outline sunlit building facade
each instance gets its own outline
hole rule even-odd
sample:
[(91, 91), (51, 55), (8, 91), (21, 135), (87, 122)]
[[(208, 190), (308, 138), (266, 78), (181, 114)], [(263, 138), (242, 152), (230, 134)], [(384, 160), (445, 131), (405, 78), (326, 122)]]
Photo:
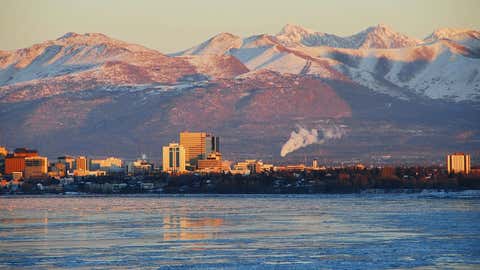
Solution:
[(4, 174), (5, 172), (5, 159), (8, 154), (8, 150), (4, 147), (0, 147), (0, 174)]
[(34, 157), (26, 157), (25, 160), (24, 178), (28, 179), (33, 178), (41, 178), (46, 176), (48, 172), (48, 160), (46, 157), (36, 156)]
[(87, 157), (83, 156), (78, 156), (75, 160), (75, 169), (78, 170), (88, 171), (89, 169), (88, 165), (88, 161)]
[(38, 151), (25, 148), (18, 148), (14, 150), (13, 154), (8, 154), (5, 158), (5, 174), (11, 174), (14, 172), (21, 172), (23, 173), (25, 169), (25, 158), (38, 156)]
[(203, 132), (180, 132), (180, 143), (185, 149), (186, 162), (192, 166), (197, 166), (199, 160), (207, 158), (208, 154), (215, 152), (220, 152), (220, 148), (219, 137)]
[(318, 169), (318, 160), (317, 159), (313, 159), (312, 164), (312, 168), (314, 169)]
[(57, 177), (55, 178), (65, 177), (67, 173), (66, 164), (61, 162), (56, 162), (50, 166), (48, 174), (51, 177)]
[(143, 159), (146, 157), (142, 157), (142, 159), (138, 159), (134, 161), (130, 162), (128, 162), (126, 167), (128, 175), (146, 175), (150, 174), (153, 170), (153, 164), (149, 163), (146, 159)]
[(90, 162), (90, 170), (104, 170), (110, 172), (118, 172), (123, 171), (123, 163), (122, 159), (117, 158), (113, 157), (109, 157), (105, 159), (92, 159)]
[(198, 160), (198, 166), (197, 171), (209, 173), (218, 173), (228, 171), (230, 170), (230, 163), (231, 162), (222, 160), (222, 156), (221, 153), (217, 152), (213, 152), (208, 155), (206, 159)]
[(448, 173), (458, 173), (469, 174), (471, 169), (471, 165), (470, 156), (469, 154), (461, 153), (453, 153), (455, 154), (447, 155), (447, 169)]
[(6, 156), (8, 154), (8, 150), (4, 147), (0, 146), (0, 156)]
[(181, 145), (177, 143), (171, 143), (167, 146), (163, 146), (163, 171), (170, 173), (181, 173), (186, 171), (186, 152), (185, 148)]
[(71, 156), (62, 156), (57, 158), (58, 162), (65, 164), (65, 167), (66, 171), (73, 171), (75, 163), (75, 158)]

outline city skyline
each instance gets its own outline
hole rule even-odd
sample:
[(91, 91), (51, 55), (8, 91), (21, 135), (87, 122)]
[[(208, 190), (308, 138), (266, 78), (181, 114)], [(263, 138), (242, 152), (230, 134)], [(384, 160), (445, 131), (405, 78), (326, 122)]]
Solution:
[(480, 269), (480, 33), (480, 0), (245, 0), (239, 1), (217, 0), (0, 0), (0, 214), (0, 268), (17, 269), (258, 269)]

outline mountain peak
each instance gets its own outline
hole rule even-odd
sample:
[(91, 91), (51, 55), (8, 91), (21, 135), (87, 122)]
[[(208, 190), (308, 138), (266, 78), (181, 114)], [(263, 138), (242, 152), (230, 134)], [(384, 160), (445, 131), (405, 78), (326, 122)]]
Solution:
[(59, 40), (69, 39), (68, 38), (79, 36), (77, 35), (80, 35), (74, 32), (68, 32), (66, 33), (62, 36), (56, 39)]
[(184, 51), (174, 54), (175, 55), (222, 55), (227, 53), (231, 49), (240, 47), (242, 43), (242, 39), (236, 35), (226, 32), (222, 32), (212, 37), (206, 41), (198, 45)]
[(370, 27), (359, 33), (352, 36), (351, 37), (357, 45), (354, 47), (361, 48), (376, 48), (380, 49), (393, 48), (408, 47), (417, 45), (419, 41), (402, 34), (395, 31), (390, 27), (384, 24), (378, 24), (378, 25)]
[[(73, 45), (71, 44), (86, 45), (88, 46), (93, 45), (104, 44), (116, 46), (127, 47), (133, 47), (133, 45), (110, 37), (104, 34), (100, 33), (87, 33), (81, 34), (73, 32), (68, 32), (60, 37), (53, 41), (55, 44), (62, 45)], [(136, 47), (141, 47), (140, 45)]]
[(360, 33), (371, 33), (379, 35), (391, 35), (389, 36), (395, 35), (399, 35), (399, 33), (394, 30), (389, 26), (385, 24), (380, 24), (373, 26), (369, 27)]
[(88, 33), (80, 34), (73, 32), (67, 32), (67, 33), (56, 39), (58, 40), (62, 40), (81, 39), (96, 39), (100, 38), (105, 39), (112, 39), (110, 38), (104, 34), (100, 33)]
[(220, 41), (227, 40), (237, 39), (241, 38), (231, 33), (226, 32), (222, 32), (216, 35), (211, 38), (212, 41)]
[(298, 34), (312, 34), (316, 32), (299, 25), (291, 24), (286, 24), (281, 30), (279, 33), (279, 35)]
[(480, 39), (480, 31), (473, 30), (471, 29), (449, 28), (440, 28), (435, 30), (432, 34), (425, 39), (427, 42), (430, 41), (434, 41), (444, 39), (449, 39), (456, 40), (468, 38)]
[(140, 45), (134, 44), (119, 40), (113, 38), (101, 33), (87, 33), (81, 34), (73, 32), (67, 32), (67, 33), (53, 41), (47, 41), (46, 44), (49, 45), (54, 44), (64, 46), (74, 45), (85, 46), (94, 46), (99, 45), (118, 48), (127, 49), (133, 52), (137, 52), (154, 51)]
[(301, 43), (306, 39), (311, 36), (316, 35), (323, 35), (323, 33), (317, 33), (314, 31), (303, 27), (298, 25), (290, 24), (286, 24), (281, 30), (275, 37), (284, 44), (292, 44)]
[(385, 24), (380, 23), (380, 24), (367, 28), (373, 31), (387, 31), (394, 32), (391, 27)]

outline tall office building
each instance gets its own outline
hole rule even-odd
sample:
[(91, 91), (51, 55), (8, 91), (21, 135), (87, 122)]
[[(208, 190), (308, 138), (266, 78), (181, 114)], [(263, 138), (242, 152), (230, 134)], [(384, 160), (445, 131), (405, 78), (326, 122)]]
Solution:
[(448, 173), (458, 173), (469, 174), (470, 172), (470, 167), (471, 163), (470, 160), (470, 156), (469, 154), (461, 153), (453, 153), (455, 154), (447, 155), (447, 167)]
[(48, 171), (48, 159), (45, 157), (37, 156), (33, 156), (35, 157), (25, 157), (25, 161), (24, 178), (28, 179), (31, 178), (37, 178), (46, 176)]
[(220, 152), (219, 150), (220, 145), (218, 136), (214, 136), (210, 134), (203, 132), (180, 132), (180, 144), (185, 148), (186, 158), (186, 162), (193, 166), (197, 166), (197, 161), (201, 159), (206, 159), (209, 154), (213, 152)]
[(219, 138), (218, 136), (214, 136), (210, 134), (207, 134), (206, 139), (206, 157), (211, 153), (220, 153), (220, 145)]
[(163, 146), (163, 171), (171, 173), (181, 173), (186, 171), (186, 152), (185, 148), (177, 143), (171, 143), (167, 146)]
[(88, 165), (88, 161), (87, 157), (83, 156), (78, 156), (75, 160), (75, 165), (76, 163), (75, 169), (81, 171), (88, 171), (89, 169)]
[(318, 167), (318, 160), (317, 159), (313, 159), (312, 166), (312, 168), (317, 169)]

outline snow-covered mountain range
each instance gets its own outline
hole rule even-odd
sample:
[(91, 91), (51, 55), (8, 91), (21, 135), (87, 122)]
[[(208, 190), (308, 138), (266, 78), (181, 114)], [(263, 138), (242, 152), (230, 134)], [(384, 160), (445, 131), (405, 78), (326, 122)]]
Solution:
[(410, 93), (436, 99), (448, 99), (458, 101), (480, 100), (480, 31), (448, 28), (437, 30), (423, 40), (418, 40), (396, 32), (385, 25), (370, 27), (352, 36), (344, 37), (314, 31), (298, 26), (288, 24), (277, 35), (260, 35), (243, 38), (227, 33), (222, 33), (194, 47), (176, 54), (193, 56), (216, 55), (230, 55), (241, 61), (250, 71), (268, 69), (282, 73), (314, 75), (324, 79), (341, 80), (351, 80), (376, 91), (407, 99)]
[[(169, 55), (141, 46), (114, 39), (99, 33), (80, 34), (68, 33), (57, 39), (43, 42), (27, 48), (0, 52), (0, 144), (37, 147), (44, 151), (82, 153), (106, 153), (132, 157), (140, 151), (151, 151), (151, 145), (162, 145), (172, 140), (182, 130), (209, 130), (223, 137), (222, 148), (234, 158), (252, 156), (279, 159), (280, 148), (297, 127), (321, 130), (322, 125), (339, 125), (346, 135), (336, 144), (322, 146), (322, 155), (350, 156), (353, 151), (367, 155), (389, 152), (397, 148), (410, 153), (420, 147), (430, 154), (439, 145), (448, 149), (480, 147), (480, 31), (440, 28), (421, 41), (399, 33), (384, 25), (373, 26), (347, 37), (318, 32), (294, 25), (287, 25), (275, 35), (264, 34), (242, 37), (227, 33), (221, 33), (192, 48)], [(153, 154), (159, 156), (160, 146)]]

